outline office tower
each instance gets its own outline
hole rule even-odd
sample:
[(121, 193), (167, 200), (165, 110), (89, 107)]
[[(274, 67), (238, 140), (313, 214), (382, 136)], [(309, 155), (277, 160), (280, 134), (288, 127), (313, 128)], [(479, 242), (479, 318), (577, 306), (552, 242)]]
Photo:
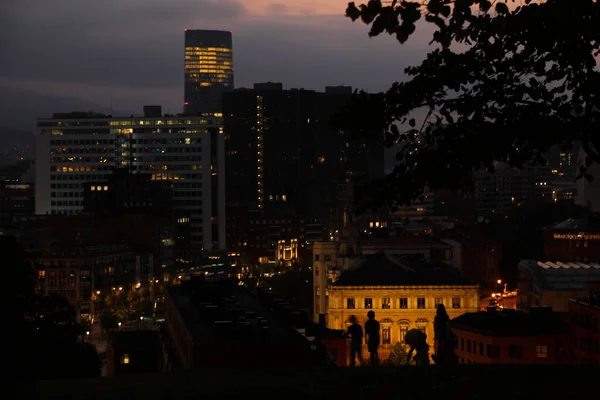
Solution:
[[(129, 117), (121, 118), (92, 113), (82, 113), (54, 114), (53, 118), (39, 119), (37, 124), (42, 133), (37, 137), (36, 150), (36, 214), (77, 214), (83, 211), (83, 190), (86, 183), (107, 180), (114, 168), (129, 168), (131, 172), (148, 175), (151, 180), (171, 181), (173, 193), (173, 209), (189, 213), (191, 228), (191, 241), (204, 250), (220, 249), (225, 247), (225, 226), (212, 216), (219, 200), (224, 202), (224, 185), (218, 186), (214, 195), (211, 182), (224, 183), (224, 177), (218, 177), (224, 163), (222, 147), (213, 141), (215, 137), (222, 141), (222, 118), (213, 116), (162, 116), (159, 108), (146, 108), (144, 117)], [(220, 221), (224, 221), (224, 206), (219, 210)]]
[(346, 185), (346, 179), (351, 177), (357, 184), (383, 176), (383, 143), (375, 134), (372, 140), (353, 140), (331, 127), (330, 120), (351, 98), (352, 89), (348, 87), (327, 88), (325, 93), (300, 89), (283, 90), (282, 85), (278, 83), (255, 84), (254, 89), (240, 89), (224, 94), (224, 123), (226, 151), (227, 202), (247, 205), (268, 215), (282, 208), (292, 209), (309, 220), (319, 220), (328, 230), (341, 229), (343, 206), (346, 200), (335, 195), (339, 188)]
[(234, 75), (232, 45), (232, 33), (228, 31), (202, 30), (191, 30), (185, 29), (185, 50), (184, 73), (185, 77), (184, 96), (184, 113), (191, 115), (222, 112), (222, 96), (224, 92), (233, 90), (234, 84)]

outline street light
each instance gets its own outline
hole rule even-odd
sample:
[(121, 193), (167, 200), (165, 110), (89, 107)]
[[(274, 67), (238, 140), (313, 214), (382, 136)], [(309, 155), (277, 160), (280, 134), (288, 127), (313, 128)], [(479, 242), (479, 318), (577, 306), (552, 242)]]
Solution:
[(140, 320), (143, 321), (144, 317), (145, 316), (140, 316)]
[(118, 322), (118, 326), (120, 327), (122, 323), (120, 322)]
[(498, 279), (497, 282), (499, 285), (502, 284), (502, 280), (500, 279)]
[(99, 290), (95, 293), (98, 295), (100, 295), (101, 292)]
[(119, 287), (119, 291), (122, 291), (123, 289), (123, 287)]
[(86, 335), (89, 336), (90, 335), (90, 331), (86, 331)]

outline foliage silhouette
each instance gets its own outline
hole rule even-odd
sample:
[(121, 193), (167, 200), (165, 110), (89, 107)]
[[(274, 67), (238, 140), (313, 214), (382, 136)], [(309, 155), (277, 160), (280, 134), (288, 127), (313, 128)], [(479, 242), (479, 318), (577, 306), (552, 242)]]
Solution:
[(106, 310), (108, 311), (104, 311), (100, 318), (100, 323), (103, 330), (108, 331), (115, 329), (118, 327), (118, 321), (116, 316), (113, 312)]
[(57, 295), (43, 296), (34, 293), (36, 282), (34, 270), (24, 259), (24, 254), (14, 237), (0, 236), (0, 249), (3, 255), (8, 285), (0, 291), (1, 302), (4, 306), (3, 311), (0, 315), (2, 326), (5, 327), (6, 338), (5, 342), (8, 346), (4, 362), (8, 367), (4, 377), (19, 379), (43, 379), (100, 376), (101, 364), (95, 348), (89, 344), (77, 342), (79, 336), (85, 332), (86, 326), (76, 322), (76, 312), (66, 298)]
[[(415, 32), (417, 22), (423, 20), (434, 27), (431, 43), (433, 47), (421, 64), (405, 69), (408, 80), (396, 83), (381, 97), (356, 93), (356, 103), (346, 111), (348, 122), (338, 127), (350, 134), (383, 134), (386, 146), (398, 149), (397, 164), (391, 174), (356, 194), (370, 206), (407, 204), (423, 193), (424, 187), (458, 189), (473, 171), (484, 168), (493, 173), (496, 160), (517, 168), (544, 163), (544, 154), (556, 145), (568, 148), (579, 142), (588, 156), (579, 168), (579, 178), (593, 179), (587, 169), (595, 162), (600, 163), (600, 73), (597, 69), (600, 46), (600, 0), (523, 0), (473, 0), (381, 1), (372, 0), (358, 6), (350, 2), (345, 14), (354, 21), (358, 19), (370, 26), (370, 37), (384, 33), (395, 35), (400, 44), (408, 41)], [(416, 121), (413, 114), (417, 110), (427, 115), (422, 121)]]
[(406, 361), (407, 359), (408, 353), (406, 349), (406, 345), (399, 342), (395, 344), (394, 349), (390, 353), (388, 358), (383, 364), (386, 366), (402, 366), (406, 365)]

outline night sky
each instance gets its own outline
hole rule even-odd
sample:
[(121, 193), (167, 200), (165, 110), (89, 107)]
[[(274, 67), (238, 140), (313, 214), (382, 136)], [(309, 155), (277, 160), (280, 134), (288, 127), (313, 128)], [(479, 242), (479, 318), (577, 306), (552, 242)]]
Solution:
[(34, 90), (44, 95), (77, 97), (105, 105), (111, 96), (116, 109), (139, 110), (142, 104), (160, 104), (172, 112), (180, 111), (183, 100), (183, 49), (184, 29), (221, 29), (234, 31), (235, 87), (250, 87), (254, 82), (277, 81), (291, 87), (322, 90), (327, 85), (347, 85), (372, 91), (386, 90), (392, 82), (403, 78), (403, 69), (420, 61), (425, 54), (430, 36), (418, 30), (419, 36), (402, 47), (388, 35), (370, 39), (367, 34), (368, 28), (343, 16), (347, 0), (286, 0), (280, 4), (267, 0), (20, 0), (3, 2), (0, 18), (0, 85)]

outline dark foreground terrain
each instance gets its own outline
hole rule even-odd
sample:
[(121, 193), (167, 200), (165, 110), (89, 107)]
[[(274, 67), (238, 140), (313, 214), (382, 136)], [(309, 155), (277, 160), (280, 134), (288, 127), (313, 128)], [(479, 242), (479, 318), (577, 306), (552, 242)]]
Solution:
[(27, 384), (20, 383), (11, 393), (20, 394), (15, 398), (46, 399), (128, 399), (220, 399), (224, 398), (249, 399), (310, 399), (314, 398), (333, 399), (412, 399), (420, 400), (447, 399), (515, 400), (520, 399), (564, 399), (569, 400), (598, 398), (600, 391), (600, 368), (585, 367), (490, 366), (475, 365), (456, 367), (448, 371), (442, 371), (433, 366), (425, 369), (413, 367), (383, 368), (331, 369), (327, 368), (221, 369), (186, 371), (165, 374), (137, 375), (114, 378), (50, 381)]

